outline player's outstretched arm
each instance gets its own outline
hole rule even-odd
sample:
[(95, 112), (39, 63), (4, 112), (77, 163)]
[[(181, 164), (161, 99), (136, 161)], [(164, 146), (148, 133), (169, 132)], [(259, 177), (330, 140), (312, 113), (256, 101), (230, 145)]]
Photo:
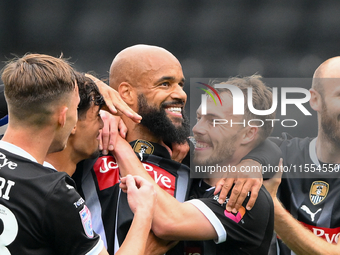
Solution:
[(104, 98), (106, 105), (109, 111), (113, 114), (117, 114), (118, 110), (125, 115), (133, 120), (138, 123), (142, 120), (141, 116), (136, 113), (123, 101), (118, 92), (109, 86), (99, 79), (90, 74), (85, 74), (86, 76), (90, 78), (95, 82)]
[[(180, 203), (173, 197), (158, 186), (146, 171), (129, 144), (122, 138), (118, 137), (116, 148), (119, 148), (113, 152), (119, 166), (122, 176), (126, 176), (128, 174), (140, 176), (152, 183), (157, 194), (157, 201), (152, 225), (152, 229), (157, 236), (163, 239), (172, 240), (208, 240), (217, 238), (216, 231), (209, 221), (193, 204), (187, 203)], [(121, 188), (124, 188), (126, 182), (126, 178), (122, 178), (121, 183)]]
[[(283, 240), (286, 245), (298, 255), (305, 255), (309, 254), (318, 255), (331, 255), (340, 254), (340, 244), (338, 243), (337, 245), (329, 243), (325, 240), (315, 235), (294, 218), (292, 217), (290, 213), (285, 210), (281, 203), (276, 196), (277, 190), (280, 183), (281, 179), (282, 172), (276, 175), (271, 179), (264, 181), (264, 185), (273, 198), (274, 206), (274, 228), (279, 237)], [(282, 166), (282, 159), (280, 163)]]

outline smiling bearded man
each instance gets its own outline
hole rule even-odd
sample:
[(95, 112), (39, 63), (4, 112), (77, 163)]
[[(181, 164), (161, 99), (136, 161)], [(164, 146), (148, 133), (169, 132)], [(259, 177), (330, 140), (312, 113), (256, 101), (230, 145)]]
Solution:
[[(188, 167), (171, 159), (169, 152), (162, 144), (185, 143), (189, 133), (189, 122), (184, 112), (187, 96), (183, 89), (185, 80), (180, 63), (170, 52), (160, 47), (144, 45), (136, 45), (123, 50), (114, 58), (110, 70), (110, 86), (118, 91), (121, 97), (128, 106), (143, 117), (140, 124), (121, 116), (127, 128), (126, 139), (139, 157), (147, 171), (152, 176), (159, 186), (183, 203), (188, 192), (190, 171)], [(120, 172), (114, 157), (117, 153), (113, 151), (113, 155), (102, 155), (94, 160), (87, 160), (77, 167), (82, 170), (83, 176), (77, 176), (80, 189), (89, 205), (90, 211), (99, 216), (93, 220), (93, 228), (99, 233), (105, 241), (110, 254), (114, 254), (122, 244), (127, 234), (133, 218), (133, 214), (128, 205), (126, 194), (119, 190), (119, 180)], [(171, 254), (180, 254), (177, 250)], [(89, 193), (90, 190), (96, 190), (96, 192)], [(120, 148), (115, 148), (118, 154)], [(152, 232), (149, 237), (154, 238)]]
[(189, 135), (190, 124), (188, 118), (185, 114), (185, 112), (181, 112), (181, 107), (173, 107), (168, 111), (177, 112), (180, 114), (180, 117), (173, 119), (174, 123), (168, 118), (165, 108), (169, 105), (175, 104), (184, 107), (184, 103), (181, 101), (175, 102), (177, 101), (166, 103), (167, 102), (162, 103), (160, 108), (150, 105), (143, 94), (138, 96), (138, 112), (142, 117), (141, 124), (146, 127), (156, 136), (162, 139), (166, 143), (170, 144), (173, 142), (181, 144), (184, 143)]

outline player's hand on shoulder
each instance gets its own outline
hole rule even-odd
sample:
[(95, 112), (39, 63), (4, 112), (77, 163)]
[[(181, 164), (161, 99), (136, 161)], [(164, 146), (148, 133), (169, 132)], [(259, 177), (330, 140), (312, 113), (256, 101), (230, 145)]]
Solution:
[(215, 194), (220, 192), (219, 199), (219, 203), (223, 203), (226, 199), (228, 194), (231, 189), (229, 200), (226, 206), (226, 210), (236, 213), (240, 208), (247, 197), (249, 192), (251, 192), (249, 200), (246, 206), (247, 210), (251, 210), (254, 205), (263, 182), (262, 171), (248, 172), (241, 170), (250, 167), (258, 167), (258, 169), (262, 169), (259, 163), (253, 160), (249, 159), (245, 159), (240, 162), (236, 167), (237, 171), (228, 173), (226, 178), (221, 179), (216, 185)]

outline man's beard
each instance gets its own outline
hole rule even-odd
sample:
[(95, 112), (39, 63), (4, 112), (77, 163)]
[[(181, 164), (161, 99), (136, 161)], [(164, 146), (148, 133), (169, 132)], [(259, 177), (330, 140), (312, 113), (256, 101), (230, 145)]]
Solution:
[(138, 114), (142, 116), (141, 124), (148, 128), (156, 137), (160, 138), (163, 142), (168, 144), (175, 143), (183, 144), (186, 140), (189, 135), (190, 131), (190, 124), (188, 119), (184, 112), (182, 114), (183, 119), (179, 118), (178, 119), (181, 123), (177, 126), (174, 125), (169, 117), (167, 117), (167, 114), (164, 108), (164, 106), (171, 104), (179, 105), (183, 105), (183, 102), (178, 100), (168, 103), (162, 103), (159, 109), (148, 104), (146, 99), (144, 95), (140, 94), (138, 97)]
[(339, 125), (340, 121), (340, 117), (339, 114), (336, 118), (329, 116), (327, 109), (327, 107), (324, 100), (322, 100), (323, 106), (322, 105), (321, 120), (321, 126), (325, 135), (328, 139), (328, 140), (337, 145), (340, 146), (340, 138), (339, 131), (340, 133)]

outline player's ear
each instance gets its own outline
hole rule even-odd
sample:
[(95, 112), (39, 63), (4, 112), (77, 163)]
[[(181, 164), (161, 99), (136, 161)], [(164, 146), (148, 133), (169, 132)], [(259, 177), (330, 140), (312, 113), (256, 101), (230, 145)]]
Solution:
[(126, 82), (122, 82), (118, 87), (118, 91), (120, 95), (124, 102), (128, 104), (130, 106), (137, 102), (137, 94), (133, 86)]
[(59, 112), (58, 121), (59, 125), (62, 127), (64, 127), (66, 123), (67, 115), (68, 107), (64, 106), (62, 106)]
[(246, 126), (243, 131), (242, 136), (241, 144), (244, 145), (245, 145), (255, 140), (258, 132), (258, 127)]
[(312, 88), (308, 91), (310, 91), (311, 97), (309, 101), (310, 103), (311, 108), (316, 111), (319, 112), (322, 108), (322, 99), (320, 93), (315, 90), (315, 89)]

